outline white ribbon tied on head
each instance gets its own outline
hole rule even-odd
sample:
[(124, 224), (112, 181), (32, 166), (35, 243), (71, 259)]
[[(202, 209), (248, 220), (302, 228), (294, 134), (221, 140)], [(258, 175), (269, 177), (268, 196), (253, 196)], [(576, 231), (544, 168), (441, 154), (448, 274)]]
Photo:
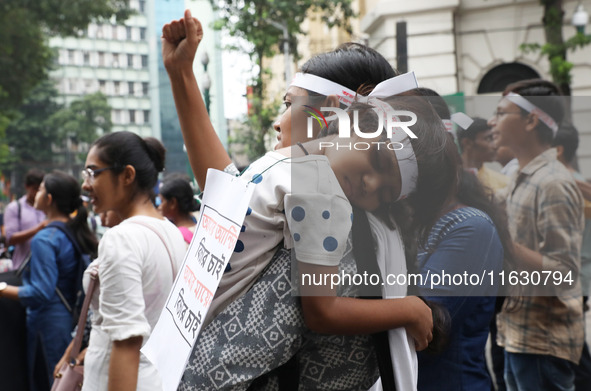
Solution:
[(522, 96), (513, 92), (510, 92), (504, 97), (513, 103), (517, 105), (528, 112), (535, 115), (545, 124), (552, 130), (554, 136), (556, 136), (559, 126), (551, 116), (529, 101)]
[(474, 120), (463, 112), (457, 112), (453, 114), (452, 114), (450, 120), (454, 123), (463, 129), (466, 130), (473, 124)]
[(355, 98), (357, 92), (350, 90), (350, 89), (339, 84), (318, 76), (308, 73), (303, 73), (299, 72), (295, 74), (290, 86), (299, 87), (325, 96), (336, 95), (341, 103), (347, 106), (347, 107), (351, 105)]
[[(419, 87), (414, 72), (410, 72), (379, 83), (367, 97), (362, 97), (358, 99), (359, 102), (369, 104), (379, 109), (386, 118), (385, 126), (389, 127), (393, 125), (398, 131), (392, 129), (391, 142), (398, 143), (404, 147), (394, 149), (398, 164), (401, 180), (401, 189), (397, 201), (407, 198), (416, 188), (418, 177), (418, 166), (416, 157), (410, 139), (411, 137), (416, 138), (416, 135), (407, 127), (416, 124), (416, 116), (412, 113), (405, 111), (396, 111), (387, 103), (379, 99), (390, 97)], [(411, 121), (401, 121), (400, 116), (411, 116)], [(393, 120), (393, 123), (387, 119)], [(404, 127), (404, 131), (400, 130)]]
[[(401, 121), (399, 116), (407, 116), (408, 112), (401, 111), (397, 112), (387, 103), (379, 99), (394, 96), (418, 88), (418, 83), (414, 72), (409, 72), (386, 80), (378, 84), (367, 97), (358, 96), (357, 100), (362, 103), (369, 104), (379, 109), (386, 118), (385, 126), (391, 126), (393, 122), (395, 127), (400, 128), (404, 127), (405, 131), (392, 132), (391, 142), (400, 143), (403, 147), (394, 151), (398, 162), (401, 179), (401, 190), (398, 200), (404, 199), (415, 190), (418, 178), (418, 165), (410, 139), (409, 134), (415, 135), (407, 128), (416, 122), (415, 118), (411, 121)], [(341, 103), (349, 107), (355, 99), (355, 92), (335, 82), (307, 73), (297, 73), (290, 86), (300, 87), (326, 96), (336, 95)], [(337, 114), (326, 118), (327, 122), (337, 118)], [(395, 121), (387, 121), (388, 117)]]

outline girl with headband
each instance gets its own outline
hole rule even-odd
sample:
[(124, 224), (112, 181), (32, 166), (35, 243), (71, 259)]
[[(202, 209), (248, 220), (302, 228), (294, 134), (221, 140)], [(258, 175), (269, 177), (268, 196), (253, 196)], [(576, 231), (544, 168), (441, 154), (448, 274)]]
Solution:
[[(189, 39), (185, 40), (184, 26), (177, 22), (164, 27), (164, 38), (172, 42), (170, 46), (164, 41), (163, 50), (165, 60), (173, 86), (173, 91), (178, 107), (182, 128), (185, 132), (186, 144), (192, 152), (190, 158), (196, 173), (204, 174), (205, 170), (200, 166), (199, 159), (206, 159), (195, 155), (190, 142), (197, 143), (197, 131), (203, 131), (202, 123), (197, 126), (200, 115), (205, 115), (204, 108), (198, 93), (192, 72), (184, 74), (183, 69), (188, 69), (192, 61), (192, 56), (200, 39), (201, 34), (192, 23), (187, 23), (189, 30)], [(208, 160), (206, 167), (212, 166), (225, 166), (226, 162), (211, 164)], [(185, 51), (188, 47), (190, 56), (185, 58)], [(388, 200), (394, 196), (393, 191), (387, 195)], [(186, 68), (177, 63), (183, 61), (186, 65)], [(421, 308), (420, 302), (416, 302), (416, 307)], [(398, 197), (399, 190), (397, 188), (395, 197)], [(442, 149), (437, 145), (437, 151)], [(190, 83), (188, 89), (186, 82)], [(276, 248), (274, 243), (271, 248)], [(236, 266), (231, 261), (232, 267)], [(196, 365), (200, 364), (195, 360)], [(211, 151), (211, 146), (207, 146)], [(246, 233), (249, 231), (247, 226)], [(260, 246), (256, 249), (261, 250)]]

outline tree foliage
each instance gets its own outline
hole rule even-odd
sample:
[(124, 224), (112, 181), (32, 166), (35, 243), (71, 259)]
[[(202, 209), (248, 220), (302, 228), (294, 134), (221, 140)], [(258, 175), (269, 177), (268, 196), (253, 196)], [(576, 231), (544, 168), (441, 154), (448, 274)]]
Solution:
[(128, 0), (1, 0), (0, 5), (0, 71), (0, 91), (5, 91), (0, 96), (0, 112), (18, 107), (26, 96), (37, 84), (46, 79), (53, 60), (52, 52), (48, 46), (47, 38), (52, 35), (76, 35), (86, 28), (91, 21), (96, 20), (100, 21), (115, 17), (118, 22), (126, 19), (132, 12), (128, 7)]
[(218, 19), (214, 24), (214, 28), (226, 30), (230, 35), (245, 40), (250, 46), (236, 46), (232, 49), (243, 51), (249, 55), (257, 73), (251, 82), (253, 96), (250, 103), (252, 108), (250, 117), (247, 121), (249, 132), (240, 138), (247, 141), (247, 150), (251, 158), (258, 156), (265, 152), (265, 136), (277, 114), (278, 107), (277, 103), (265, 104), (265, 80), (263, 76), (267, 71), (264, 67), (263, 60), (274, 56), (280, 53), (283, 42), (283, 31), (274, 25), (273, 22), (285, 25), (288, 31), (290, 51), (297, 59), (297, 36), (307, 33), (302, 29), (303, 21), (313, 13), (319, 16), (328, 27), (341, 27), (351, 34), (351, 27), (348, 20), (355, 15), (351, 7), (352, 0), (210, 0), (218, 13)]
[(572, 77), (571, 72), (573, 64), (567, 60), (567, 55), (568, 51), (574, 51), (591, 43), (591, 36), (578, 32), (572, 37), (565, 41), (562, 33), (564, 13), (562, 5), (562, 0), (540, 0), (540, 4), (544, 7), (544, 12), (543, 21), (546, 43), (542, 45), (538, 43), (527, 43), (520, 45), (520, 49), (526, 53), (535, 52), (539, 51), (548, 58), (550, 66), (550, 73), (554, 82), (559, 86), (565, 95), (571, 95), (571, 90), (570, 85), (572, 81)]
[[(56, 102), (58, 94), (52, 82), (48, 80), (39, 84), (29, 95), (18, 109), (11, 111), (6, 127), (4, 140), (6, 144), (0, 145), (0, 171), (7, 174), (15, 172), (18, 179), (30, 168), (40, 168), (47, 170), (59, 167), (61, 158), (57, 150), (69, 154), (64, 149), (68, 139), (75, 144), (90, 143), (96, 139), (99, 135), (110, 132), (112, 125), (110, 117), (111, 110), (106, 97), (101, 93), (95, 93), (74, 101), (66, 107)], [(79, 156), (72, 156), (67, 158), (75, 163)], [(0, 115), (0, 136), (2, 131), (2, 119)]]
[(102, 135), (110, 132), (112, 127), (111, 114), (111, 108), (105, 95), (100, 92), (87, 95), (78, 100), (73, 101), (69, 107), (64, 108), (52, 115), (50, 122), (55, 129), (57, 129), (59, 139), (71, 138), (74, 142), (90, 143)]
[(29, 168), (47, 167), (52, 163), (53, 153), (50, 145), (56, 142), (58, 133), (56, 128), (52, 126), (50, 118), (63, 107), (56, 102), (57, 92), (51, 81), (45, 81), (37, 86), (29, 95), (20, 107), (10, 113), (10, 122), (6, 129), (5, 143), (10, 152), (9, 156), (5, 156), (0, 162), (0, 168), (4, 174), (15, 171), (22, 175)]

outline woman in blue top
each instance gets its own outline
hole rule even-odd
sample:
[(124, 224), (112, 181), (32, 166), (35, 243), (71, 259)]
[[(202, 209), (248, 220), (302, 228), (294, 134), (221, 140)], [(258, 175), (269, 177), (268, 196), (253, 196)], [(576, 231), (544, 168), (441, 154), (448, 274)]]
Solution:
[[(35, 208), (46, 213), (49, 225), (34, 236), (31, 243), (31, 259), (28, 267), (23, 275), (23, 286), (8, 286), (0, 292), (1, 296), (21, 301), (27, 308), (27, 354), (29, 369), (30, 387), (32, 391), (42, 389), (47, 382), (52, 383), (51, 371), (57, 363), (71, 340), (72, 322), (72, 315), (57, 293), (57, 288), (71, 307), (75, 301), (76, 289), (78, 285), (77, 278), (82, 277), (78, 272), (81, 255), (77, 253), (74, 245), (62, 230), (54, 225), (61, 224), (73, 234), (80, 249), (87, 254), (96, 254), (97, 242), (87, 224), (87, 214), (80, 197), (80, 185), (74, 177), (58, 171), (45, 176), (36, 195), (34, 204)], [(44, 368), (34, 368), (40, 361), (35, 352), (45, 352)], [(33, 373), (47, 373), (47, 379), (35, 379)]]
[[(463, 275), (478, 275), (481, 279), (484, 272), (487, 277), (491, 272), (496, 276), (503, 268), (504, 259), (508, 266), (512, 265), (511, 242), (503, 211), (492, 202), (475, 176), (467, 171), (458, 175), (459, 180), (450, 181), (449, 189), (451, 196), (446, 205), (436, 216), (435, 224), (425, 224), (430, 230), (419, 230), (423, 240), (418, 256), (418, 267), (422, 276), (456, 276), (456, 283)], [(444, 283), (431, 285), (432, 279), (425, 279), (419, 287), (419, 293), (432, 301), (442, 304), (449, 312), (451, 319), (447, 348), (438, 354), (418, 353), (419, 367), (418, 390), (491, 390), (491, 381), (486, 365), (484, 350), (489, 332), (489, 325), (495, 310), (497, 287), (485, 282), (481, 285), (474, 278), (465, 284)], [(415, 218), (422, 220), (421, 212), (417, 211)], [(442, 168), (442, 172), (453, 171)], [(458, 160), (457, 167), (462, 168)]]

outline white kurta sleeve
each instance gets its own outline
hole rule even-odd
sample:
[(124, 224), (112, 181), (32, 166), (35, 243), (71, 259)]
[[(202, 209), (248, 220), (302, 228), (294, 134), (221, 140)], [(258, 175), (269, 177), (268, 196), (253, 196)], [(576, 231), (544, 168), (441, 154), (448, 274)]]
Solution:
[(100, 258), (99, 274), (100, 288), (100, 303), (99, 310), (103, 320), (102, 327), (108, 334), (111, 340), (123, 340), (137, 336), (147, 337), (151, 333), (151, 328), (145, 316), (145, 304), (142, 286), (142, 247), (137, 243), (138, 239), (112, 229), (105, 234), (101, 241), (99, 250)]

